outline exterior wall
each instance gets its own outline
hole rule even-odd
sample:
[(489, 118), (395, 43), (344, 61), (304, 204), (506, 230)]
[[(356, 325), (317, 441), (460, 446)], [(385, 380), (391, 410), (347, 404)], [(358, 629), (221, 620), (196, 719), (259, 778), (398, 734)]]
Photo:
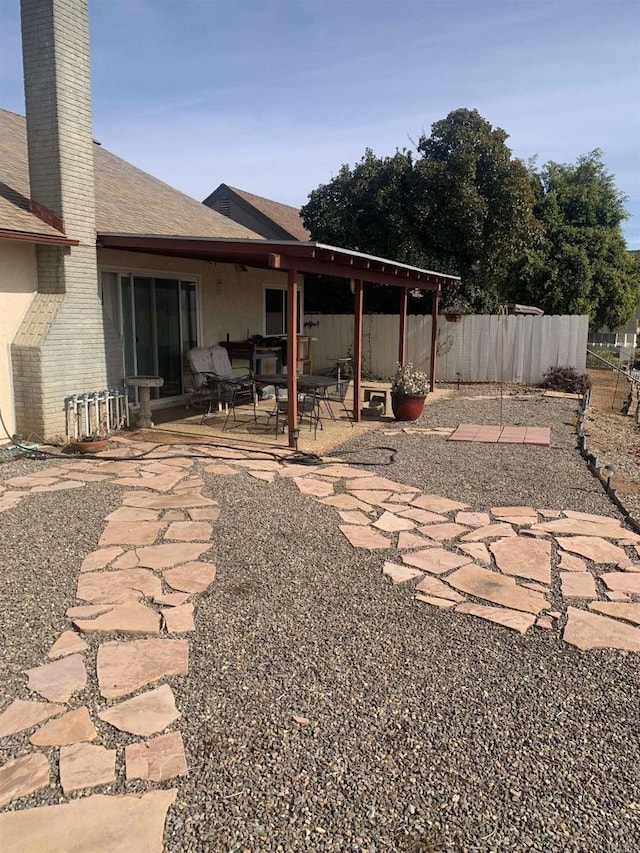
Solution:
[(12, 349), (17, 427), (21, 432), (46, 438), (64, 435), (64, 396), (106, 388), (105, 332), (97, 286), (93, 157), (90, 99), (87, 0), (22, 0), (22, 28), (31, 198), (63, 220), (67, 236), (79, 240), (78, 247), (62, 248), (41, 246), (36, 249), (38, 291), (13, 342)]
[[(36, 266), (35, 247), (31, 244), (20, 241), (0, 240), (0, 303), (2, 307), (0, 314), (0, 408), (7, 430), (11, 436), (16, 430), (11, 353), (11, 344), (33, 300), (36, 289)], [(0, 429), (0, 445), (6, 438), (4, 431)]]
[[(98, 264), (101, 269), (109, 269), (140, 274), (173, 273), (184, 278), (193, 277), (198, 283), (200, 323), (200, 345), (207, 346), (226, 340), (226, 334), (232, 340), (244, 340), (249, 335), (264, 334), (264, 287), (287, 287), (287, 275), (281, 272), (249, 268), (245, 272), (237, 264), (225, 264), (105, 249), (99, 249), (98, 254)], [(115, 380), (110, 384), (120, 384), (122, 376)]]

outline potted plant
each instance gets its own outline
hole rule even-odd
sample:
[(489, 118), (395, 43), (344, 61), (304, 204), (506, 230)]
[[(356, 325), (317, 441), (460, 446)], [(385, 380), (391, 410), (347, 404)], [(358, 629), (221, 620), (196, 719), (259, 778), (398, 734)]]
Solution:
[(399, 364), (392, 382), (391, 393), (392, 410), (396, 420), (405, 421), (416, 420), (422, 412), (426, 396), (430, 389), (428, 374), (416, 369), (412, 363), (408, 363), (403, 366)]
[(71, 451), (83, 454), (92, 454), (100, 452), (106, 448), (109, 438), (110, 432), (107, 425), (106, 416), (103, 415), (99, 424), (89, 433), (84, 435), (79, 438), (74, 438), (69, 441), (69, 447)]
[(454, 299), (450, 304), (445, 307), (442, 312), (448, 322), (459, 322), (466, 313), (466, 306), (458, 299)]

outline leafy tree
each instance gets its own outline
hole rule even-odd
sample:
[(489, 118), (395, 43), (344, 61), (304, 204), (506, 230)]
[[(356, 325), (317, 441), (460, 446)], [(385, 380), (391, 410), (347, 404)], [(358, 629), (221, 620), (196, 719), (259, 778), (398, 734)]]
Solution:
[(536, 202), (534, 210), (544, 228), (544, 237), (538, 246), (525, 252), (513, 267), (504, 293), (514, 301), (529, 302), (552, 314), (589, 314), (592, 326), (616, 328), (626, 323), (640, 300), (640, 265), (635, 256), (627, 251), (621, 225), (628, 215), (625, 209), (625, 197), (616, 188), (614, 176), (608, 173), (602, 161), (602, 151), (596, 150), (578, 158), (576, 164), (547, 163), (539, 174), (532, 175)]
[[(461, 286), (446, 289), (443, 302), (462, 301), (470, 310), (486, 311), (496, 307), (507, 270), (526, 248), (535, 245), (539, 229), (532, 214), (533, 196), (529, 173), (521, 161), (512, 159), (505, 131), (491, 126), (476, 110), (459, 109), (433, 125), (431, 137), (421, 136), (414, 152), (399, 149), (392, 157), (379, 158), (369, 149), (353, 169), (344, 164), (335, 179), (313, 191), (301, 214), (314, 239), (432, 269), (462, 276)], [(380, 309), (382, 288), (376, 289), (371, 300)], [(420, 302), (429, 311), (427, 299)]]

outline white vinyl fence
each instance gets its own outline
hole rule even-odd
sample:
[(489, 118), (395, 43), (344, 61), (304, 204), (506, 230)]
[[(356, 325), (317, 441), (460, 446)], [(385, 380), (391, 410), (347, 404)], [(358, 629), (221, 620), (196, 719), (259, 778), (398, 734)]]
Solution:
[[(450, 322), (439, 316), (438, 331), (437, 380), (453, 382), (459, 379), (466, 382), (503, 381), (519, 383), (539, 383), (549, 367), (570, 366), (581, 372), (585, 371), (588, 324), (588, 316), (525, 316), (469, 315), (456, 322)], [(328, 315), (310, 314), (305, 316), (305, 322), (318, 324), (304, 328), (304, 333), (314, 336), (313, 353), (314, 369), (328, 368), (339, 358), (352, 354), (353, 334), (353, 317), (349, 315)], [(395, 371), (399, 342), (399, 317), (394, 315), (364, 315), (363, 354), (367, 369), (379, 377), (391, 377)], [(427, 372), (430, 368), (431, 316), (408, 315), (408, 360)]]

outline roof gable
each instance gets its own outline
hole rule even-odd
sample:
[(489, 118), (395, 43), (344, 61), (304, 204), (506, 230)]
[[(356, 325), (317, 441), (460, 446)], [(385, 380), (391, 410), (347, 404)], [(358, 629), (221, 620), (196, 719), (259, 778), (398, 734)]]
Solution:
[(225, 195), (232, 194), (237, 202), (248, 207), (272, 224), (282, 230), (282, 236), (304, 241), (312, 239), (310, 233), (304, 226), (301, 218), (299, 209), (222, 183), (204, 200), (203, 204), (210, 206)]

